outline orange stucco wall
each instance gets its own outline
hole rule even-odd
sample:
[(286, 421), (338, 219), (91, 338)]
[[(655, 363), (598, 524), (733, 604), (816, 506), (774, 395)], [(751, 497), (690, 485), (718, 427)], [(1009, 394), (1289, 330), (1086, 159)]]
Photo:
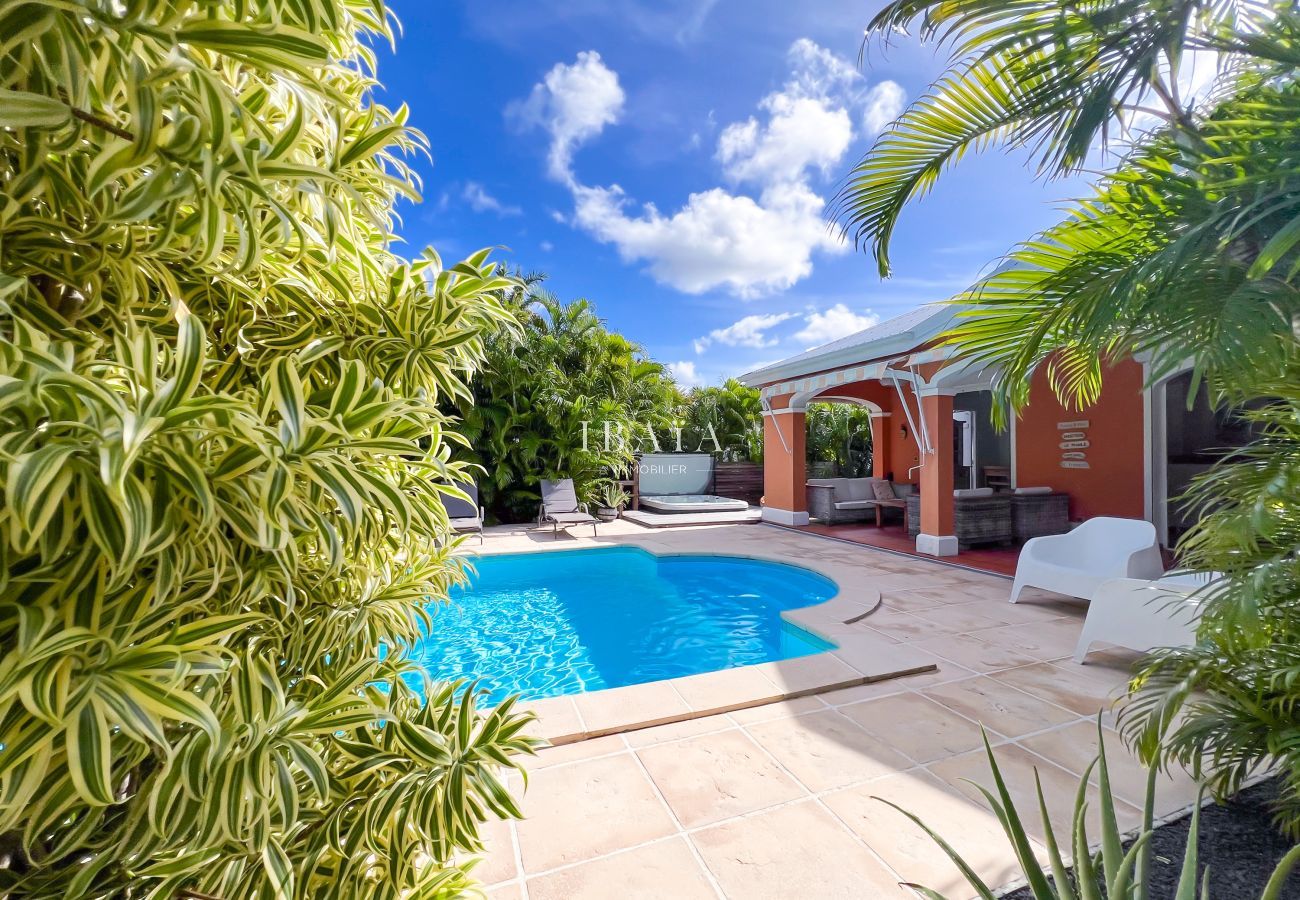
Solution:
[[(954, 534), (954, 504), (953, 500), (954, 474), (950, 451), (939, 450), (934, 454), (927, 456), (926, 465), (918, 470), (921, 483), (921, 516), (920, 529), (922, 534), (936, 536), (949, 536)], [(951, 448), (953, 444), (953, 398), (949, 396), (932, 396), (922, 398), (924, 417), (932, 448)]]
[[(873, 429), (873, 474), (881, 478), (892, 472), (894, 481), (916, 483), (920, 470), (909, 475), (907, 471), (919, 462), (918, 446), (909, 426), (906, 436), (902, 431), (908, 420), (897, 392), (893, 386), (879, 381), (864, 381), (835, 386), (823, 392), (826, 396), (853, 397), (871, 402), (890, 415), (877, 420)], [(909, 385), (902, 384), (915, 417), (916, 413), (915, 398)]]
[[(798, 412), (764, 416), (764, 504), (768, 507), (795, 512), (806, 511), (806, 474), (805, 470), (806, 436), (805, 413)], [(789, 397), (783, 397), (773, 402), (773, 408), (784, 408)], [(785, 449), (787, 445), (791, 449), (788, 454)]]
[[(1071, 495), (1071, 518), (1077, 520), (1100, 515), (1142, 518), (1145, 509), (1143, 374), (1142, 365), (1130, 358), (1107, 367), (1103, 377), (1103, 389), (1097, 403), (1081, 411), (1062, 406), (1049, 385), (1045, 368), (1041, 365), (1033, 377), (1029, 403), (1016, 422), (1016, 479), (1019, 486), (1046, 485)], [(1085, 451), (1089, 469), (1062, 468), (1059, 422), (1087, 420), (1086, 436), (1090, 445)]]

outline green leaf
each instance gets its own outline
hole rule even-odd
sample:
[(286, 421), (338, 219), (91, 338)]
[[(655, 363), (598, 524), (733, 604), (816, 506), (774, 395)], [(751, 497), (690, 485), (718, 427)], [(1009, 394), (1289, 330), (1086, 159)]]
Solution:
[(77, 708), (73, 718), (73, 728), (65, 736), (69, 773), (78, 794), (86, 802), (93, 805), (110, 805), (115, 801), (112, 790), (111, 735), (100, 701), (92, 698)]
[(55, 99), (36, 93), (0, 88), (0, 126), (12, 128), (58, 128), (68, 125), (72, 119), (72, 114), (69, 106)]

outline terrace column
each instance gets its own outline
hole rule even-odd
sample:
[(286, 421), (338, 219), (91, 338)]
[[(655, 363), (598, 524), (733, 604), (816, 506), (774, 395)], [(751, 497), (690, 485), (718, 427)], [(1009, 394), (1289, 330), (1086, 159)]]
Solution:
[(923, 453), (923, 464), (920, 470), (921, 512), (920, 532), (916, 540), (916, 552), (937, 556), (952, 556), (958, 554), (958, 545), (954, 525), (954, 507), (953, 396), (923, 389), (919, 398), (931, 453)]
[(885, 478), (892, 469), (890, 425), (891, 420), (888, 413), (880, 412), (871, 412), (870, 417), (870, 424), (872, 444), (872, 475), (877, 478)]
[(774, 400), (774, 408), (764, 412), (764, 497), (763, 520), (784, 525), (806, 525), (810, 519), (806, 510), (805, 433), (805, 409), (777, 405), (788, 403), (788, 397)]

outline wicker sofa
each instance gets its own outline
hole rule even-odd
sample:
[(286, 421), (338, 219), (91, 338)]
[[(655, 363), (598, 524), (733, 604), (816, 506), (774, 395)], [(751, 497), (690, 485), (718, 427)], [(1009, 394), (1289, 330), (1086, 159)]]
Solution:
[[(864, 521), (875, 518), (879, 508), (902, 508), (899, 503), (912, 489), (912, 485), (900, 485), (873, 477), (859, 478), (837, 478), (811, 479), (806, 483), (807, 495), (807, 508), (810, 515), (824, 524), (836, 524)], [(890, 502), (882, 503), (877, 494), (875, 486), (877, 482), (889, 485)]]

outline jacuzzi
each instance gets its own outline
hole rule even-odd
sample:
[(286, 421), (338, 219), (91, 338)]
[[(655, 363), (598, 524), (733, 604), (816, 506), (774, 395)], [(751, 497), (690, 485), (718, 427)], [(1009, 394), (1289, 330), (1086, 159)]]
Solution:
[(745, 511), (749, 509), (749, 505), (746, 501), (705, 494), (682, 494), (678, 495), (641, 495), (640, 506), (651, 511), (665, 513), (688, 513), (733, 512)]

